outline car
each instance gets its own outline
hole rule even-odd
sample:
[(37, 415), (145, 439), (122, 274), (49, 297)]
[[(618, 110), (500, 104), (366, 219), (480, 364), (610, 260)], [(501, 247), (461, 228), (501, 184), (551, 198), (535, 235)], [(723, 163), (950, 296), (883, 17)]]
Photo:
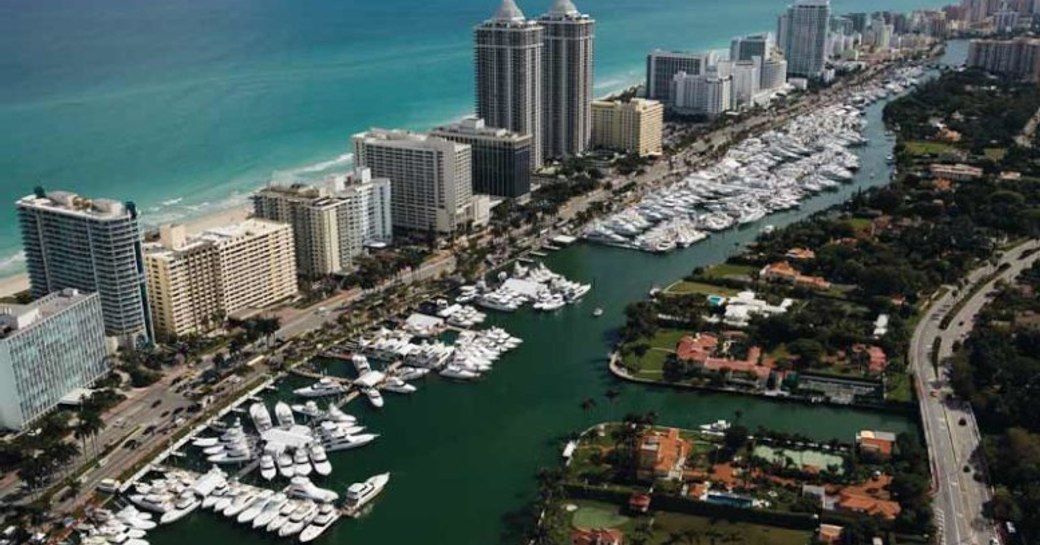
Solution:
[(157, 407), (162, 404), (162, 399), (156, 399), (150, 406), (153, 408)]
[(967, 423), (966, 418), (962, 417), (961, 417), (958, 422), (959, 425), (961, 426), (965, 426)]
[(168, 410), (164, 411), (163, 411), (160, 416), (164, 418), (170, 415), (170, 411)]
[(135, 439), (131, 439), (124, 443), (124, 448), (128, 449), (129, 450), (134, 450), (139, 446), (139, 442)]

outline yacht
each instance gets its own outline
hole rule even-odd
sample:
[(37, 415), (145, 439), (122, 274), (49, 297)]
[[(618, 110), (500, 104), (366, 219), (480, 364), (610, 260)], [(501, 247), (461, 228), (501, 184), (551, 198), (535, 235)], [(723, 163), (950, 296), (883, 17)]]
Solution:
[(279, 529), (278, 534), (281, 537), (287, 537), (298, 533), (317, 516), (318, 509), (313, 502), (308, 502), (291, 514), (288, 521)]
[(308, 401), (304, 404), (295, 404), (291, 406), (292, 411), (312, 419), (320, 419), (325, 418), (326, 413), (319, 408), (316, 402), (312, 401)]
[(412, 381), (426, 376), (430, 371), (428, 368), (422, 368), (405, 366), (398, 369), (396, 377), (404, 381)]
[(201, 507), (204, 509), (210, 509), (219, 501), (227, 496), (231, 489), (229, 484), (225, 482), (225, 483), (219, 486), (211, 493), (205, 497), (202, 501)]
[(158, 494), (134, 494), (129, 496), (129, 501), (139, 508), (153, 513), (162, 514), (170, 510), (173, 506), (162, 496)]
[(355, 435), (348, 435), (342, 438), (332, 441), (328, 441), (324, 446), (325, 450), (330, 452), (353, 449), (366, 445), (379, 437), (379, 434), (364, 433)]
[(306, 450), (303, 446), (296, 449), (293, 455), (294, 471), (295, 475), (300, 476), (308, 476), (312, 471), (312, 467)]
[(335, 396), (344, 394), (347, 390), (347, 388), (330, 378), (326, 377), (311, 385), (294, 390), (293, 393), (302, 397), (314, 397)]
[(260, 512), (256, 514), (251, 523), (254, 529), (263, 528), (269, 525), (289, 501), (288, 497), (284, 493), (279, 493), (274, 496), (265, 504)]
[(359, 376), (364, 374), (372, 370), (370, 364), (365, 356), (359, 354), (355, 354), (352, 358), (352, 362)]
[(276, 463), (279, 473), (282, 477), (289, 478), (293, 477), (296, 474), (292, 457), (285, 451), (281, 451), (276, 458)]
[(239, 513), (249, 508), (258, 498), (262, 496), (266, 498), (274, 492), (268, 489), (260, 492), (255, 489), (249, 489), (234, 499), (229, 506), (222, 511), (222, 514), (227, 517), (237, 517)]
[(382, 408), (384, 404), (384, 401), (378, 389), (373, 387), (374, 388), (364, 388), (362, 391), (366, 396), (373, 407), (378, 408)]
[(328, 408), (327, 416), (329, 421), (339, 424), (344, 424), (353, 425), (357, 422), (356, 418), (343, 412), (336, 405), (330, 404)]
[(244, 510), (237, 516), (236, 521), (241, 524), (252, 523), (254, 519), (258, 517), (267, 507), (271, 503), (285, 498), (285, 494), (280, 493), (264, 497), (259, 497), (255, 500)]
[(269, 412), (264, 404), (258, 402), (252, 404), (249, 408), (249, 414), (253, 421), (255, 427), (258, 432), (262, 433), (269, 430), (274, 426)]
[(361, 509), (382, 492), (388, 482), (390, 477), (390, 473), (383, 473), (372, 477), (363, 482), (355, 483), (349, 486), (346, 492), (346, 496), (344, 506), (344, 511), (348, 516), (355, 517), (360, 513)]
[(285, 503), (277, 513), (267, 524), (264, 529), (269, 532), (276, 532), (287, 523), (294, 512), (304, 507), (304, 503), (302, 500), (290, 499)]
[(329, 503), (323, 503), (319, 508), (318, 513), (306, 527), (301, 531), (299, 542), (304, 543), (314, 540), (337, 521), (341, 516), (338, 510)]
[(336, 492), (318, 487), (311, 480), (306, 477), (297, 476), (293, 478), (290, 485), (286, 490), (287, 494), (292, 497), (322, 502), (333, 502), (338, 500), (339, 496)]
[(309, 456), (315, 471), (318, 475), (325, 476), (329, 475), (333, 471), (325, 450), (320, 444), (316, 443), (309, 446)]
[(128, 505), (114, 515), (115, 518), (132, 528), (146, 531), (151, 530), (157, 527), (157, 523), (152, 520), (152, 514), (139, 511), (132, 505)]
[(279, 425), (279, 427), (286, 428), (290, 428), (296, 424), (292, 411), (289, 405), (284, 402), (280, 401), (275, 405), (275, 415)]
[(440, 371), (440, 375), (449, 378), (464, 380), (472, 380), (477, 378), (481, 375), (477, 372), (474, 372), (457, 365), (450, 365)]
[(231, 444), (226, 446), (223, 452), (211, 455), (207, 457), (207, 462), (218, 464), (227, 464), (245, 462), (250, 460), (254, 457), (252, 451), (248, 444), (244, 441)]
[(270, 481), (278, 474), (273, 455), (266, 453), (260, 457), (260, 472), (263, 479)]
[(413, 385), (409, 384), (400, 378), (392, 375), (391, 377), (387, 378), (383, 385), (383, 389), (394, 393), (407, 394), (414, 393), (418, 389)]
[(175, 522), (185, 517), (199, 507), (200, 501), (194, 493), (187, 491), (180, 496), (173, 504), (172, 508), (161, 515), (159, 522), (161, 524), (167, 524)]

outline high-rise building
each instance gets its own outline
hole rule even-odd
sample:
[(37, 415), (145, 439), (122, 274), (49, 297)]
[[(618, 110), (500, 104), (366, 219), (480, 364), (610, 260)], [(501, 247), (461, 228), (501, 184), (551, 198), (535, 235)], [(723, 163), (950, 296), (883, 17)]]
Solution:
[(866, 30), (869, 20), (869, 14), (861, 12), (849, 13), (843, 16), (848, 19), (852, 22), (852, 31), (861, 33)]
[(733, 94), (732, 90), (733, 80), (732, 75), (718, 69), (718, 65), (713, 65), (705, 73), (697, 75), (691, 75), (681, 72), (673, 76), (672, 89), (673, 108), (681, 113), (701, 114), (713, 117), (733, 109), (732, 98)]
[(473, 191), (477, 193), (505, 197), (518, 197), (530, 192), (530, 172), (531, 136), (519, 134), (500, 128), (487, 127), (482, 119), (475, 117), (467, 117), (459, 122), (434, 129), (429, 135), (469, 145), (472, 151), (472, 171)]
[(18, 200), (17, 207), (32, 295), (35, 299), (66, 288), (99, 292), (104, 318), (106, 335), (127, 348), (151, 337), (151, 326), (148, 312), (141, 250), (142, 238), (135, 204), (103, 199), (88, 199), (69, 192), (59, 191), (46, 192), (38, 187), (34, 194)]
[(503, 0), (501, 6), (493, 17), (475, 28), (475, 78), (476, 112), (489, 126), (505, 128), (518, 133), (532, 136), (531, 166), (536, 169), (543, 164), (544, 135), (543, 120), (543, 66), (544, 28), (535, 21), (526, 19), (513, 0)]
[(763, 62), (759, 85), (762, 90), (774, 90), (782, 88), (787, 82), (787, 62), (782, 58), (775, 58)]
[(809, 78), (818, 78), (823, 74), (826, 58), (826, 48), (830, 17), (830, 7), (829, 0), (799, 0), (789, 7), (786, 14), (786, 30), (787, 34), (783, 39), (785, 55), (788, 62), (788, 75)]
[(994, 30), (1001, 33), (1009, 33), (1015, 30), (1018, 24), (1019, 16), (1019, 12), (1010, 9), (1004, 6), (993, 15), (993, 22)]
[(731, 42), (729, 59), (732, 61), (750, 61), (753, 57), (758, 57), (763, 60), (772, 58), (775, 42), (773, 35), (770, 33), (763, 33), (741, 37), (733, 38)]
[(980, 39), (970, 41), (966, 65), (981, 68), (990, 72), (1014, 79), (1033, 81), (1040, 81), (1040, 39), (1028, 38), (1017, 38), (1006, 40)]
[(580, 13), (570, 0), (554, 0), (552, 7), (538, 21), (544, 29), (542, 110), (543, 114), (542, 134), (544, 158), (557, 158), (571, 156), (582, 153), (588, 146), (591, 133), (591, 103), (593, 99), (593, 58), (595, 22), (590, 16)]
[(593, 128), (593, 146), (633, 153), (643, 156), (660, 154), (662, 150), (662, 139), (664, 107), (660, 102), (646, 99), (634, 98), (627, 101), (610, 100), (596, 101), (592, 104)]
[(355, 258), (363, 252), (366, 244), (387, 244), (392, 239), (391, 208), (391, 182), (386, 178), (372, 179), (367, 169), (357, 169), (353, 174), (332, 177), (332, 188), (302, 184), (284, 185), (272, 184), (253, 195), (254, 213), (256, 217), (290, 224), (293, 232), (298, 274), (308, 278), (317, 278), (343, 272), (353, 267)]
[(648, 54), (646, 72), (646, 97), (653, 100), (658, 100), (665, 104), (671, 104), (670, 94), (673, 76), (680, 72), (684, 72), (688, 75), (696, 75), (703, 74), (710, 65), (717, 63), (718, 56), (715, 52), (695, 53), (656, 50)]
[(762, 59), (756, 56), (746, 60), (719, 62), (720, 71), (725, 64), (725, 69), (732, 77), (732, 90), (733, 96), (731, 100), (732, 105), (737, 109), (754, 104), (761, 92)]
[(150, 302), (157, 332), (166, 337), (206, 331), (222, 322), (225, 317), (244, 310), (260, 309), (296, 296), (297, 282), (292, 228), (287, 224), (265, 220), (249, 219), (237, 224), (209, 230), (189, 238), (181, 225), (167, 225), (160, 228), (160, 242), (146, 244), (145, 262), (147, 270)]
[[(391, 182), (391, 210), (394, 227), (406, 230), (423, 232), (452, 233), (468, 222), (477, 220), (473, 205), (472, 162), (472, 148), (468, 145), (433, 136), (397, 130), (372, 129), (353, 137), (355, 164), (371, 169), (373, 176), (389, 178)], [(537, 151), (532, 138), (532, 154)]]
[(109, 371), (101, 299), (97, 293), (81, 293), (69, 287), (55, 292), (26, 305), (0, 305), (0, 427), (15, 430), (22, 429), (57, 406), (64, 397), (100, 379)]

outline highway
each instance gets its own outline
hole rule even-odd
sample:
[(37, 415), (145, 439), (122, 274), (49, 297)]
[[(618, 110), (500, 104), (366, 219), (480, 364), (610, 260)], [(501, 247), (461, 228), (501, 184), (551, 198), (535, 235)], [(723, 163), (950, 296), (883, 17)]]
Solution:
[[(983, 506), (990, 498), (991, 491), (980, 449), (981, 436), (971, 408), (967, 402), (956, 399), (950, 386), (947, 366), (940, 365), (938, 374), (933, 367), (931, 355), (935, 338), (941, 338), (937, 360), (942, 362), (952, 354), (954, 341), (964, 340), (973, 328), (975, 317), (990, 299), (989, 294), (997, 281), (1013, 279), (1040, 257), (1040, 252), (1024, 257), (1023, 252), (1040, 247), (1038, 241), (1030, 241), (1005, 252), (996, 265), (987, 264), (969, 273), (964, 289), (958, 290), (951, 287), (932, 303), (915, 329), (911, 342), (910, 362), (918, 382), (921, 415), (932, 467), (935, 518), (940, 535), (938, 543), (946, 545), (988, 545), (998, 538), (992, 522), (982, 515)], [(956, 312), (945, 331), (940, 326), (943, 319), (970, 292), (970, 297)], [(997, 271), (1004, 263), (1009, 266), (972, 293), (972, 287)]]

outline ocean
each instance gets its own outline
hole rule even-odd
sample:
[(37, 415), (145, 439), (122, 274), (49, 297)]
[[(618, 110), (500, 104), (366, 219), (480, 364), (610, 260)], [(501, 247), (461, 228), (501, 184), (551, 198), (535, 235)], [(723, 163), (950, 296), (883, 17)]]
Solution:
[[(0, 243), (0, 277), (23, 270), (13, 202), (38, 186), (137, 202), (147, 225), (157, 225), (244, 202), (250, 191), (272, 179), (311, 178), (350, 167), (350, 135), (372, 126), (423, 130), (472, 112), (472, 27), (496, 11), (496, 0), (306, 0), (299, 2), (269, 0), (150, 0), (143, 2), (108, 2), (97, 0), (8, 0), (0, 5), (0, 204)], [(786, 0), (577, 0), (578, 7), (597, 18), (595, 61), (597, 95), (641, 81), (645, 54), (653, 48), (694, 50), (725, 47), (734, 35), (771, 30)], [(833, 0), (834, 12), (916, 8), (940, 5), (929, 0)], [(529, 18), (548, 10), (551, 0), (519, 2)]]

